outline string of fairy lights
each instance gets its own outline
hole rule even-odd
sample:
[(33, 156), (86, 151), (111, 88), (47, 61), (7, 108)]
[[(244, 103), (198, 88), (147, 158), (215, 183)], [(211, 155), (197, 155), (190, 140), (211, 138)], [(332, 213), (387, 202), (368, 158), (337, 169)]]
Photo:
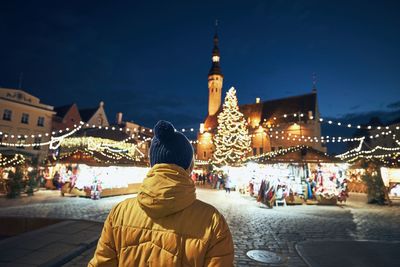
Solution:
[(16, 154), (12, 157), (8, 157), (1, 154), (0, 155), (0, 167), (4, 167), (20, 165), (24, 163), (25, 162), (25, 158), (24, 156), (20, 154)]
[[(110, 163), (112, 164), (124, 162), (128, 163), (131, 162), (137, 162), (141, 160), (137, 157), (133, 157), (122, 153), (121, 154), (117, 154), (110, 151), (105, 150), (101, 151), (97, 151), (91, 150), (87, 148), (80, 148), (63, 154), (58, 157), (58, 160), (63, 160), (72, 156), (73, 158), (77, 153), (81, 153), (85, 156), (94, 160), (98, 163)], [(101, 156), (105, 158), (106, 159), (100, 159), (100, 158), (96, 156), (96, 153), (100, 154)]]
[[(354, 161), (360, 158), (376, 158), (385, 159), (389, 157), (398, 158), (400, 154), (400, 141), (396, 139), (396, 131), (400, 130), (400, 126), (396, 125), (380, 126), (364, 125), (348, 123), (322, 118), (316, 118), (308, 114), (298, 112), (272, 117), (270, 121), (265, 120), (261, 125), (262, 132), (257, 132), (256, 128), (250, 136), (254, 138), (261, 135), (268, 136), (269, 138), (306, 143), (332, 143), (359, 142), (358, 146), (337, 156), (338, 158), (348, 161)], [(111, 126), (91, 125), (81, 122), (71, 128), (67, 127), (60, 130), (43, 133), (26, 135), (18, 134), (13, 134), (0, 132), (0, 145), (10, 147), (30, 147), (49, 146), (50, 149), (57, 149), (65, 140), (83, 128), (94, 128), (112, 131), (119, 131), (127, 133), (127, 137), (117, 143), (128, 143), (132, 140), (138, 141), (135, 146), (141, 157), (145, 157), (138, 147), (152, 139), (152, 129), (142, 127), (133, 129)], [(279, 123), (282, 119), (289, 124), (296, 124), (300, 125), (308, 119), (334, 126), (356, 129), (361, 129), (368, 130), (369, 135), (364, 137), (320, 136), (300, 134), (295, 134), (287, 130), (280, 129)], [(399, 147), (387, 147), (377, 146), (368, 150), (361, 150), (367, 139), (387, 138), (391, 137)], [(214, 130), (210, 128), (204, 130), (204, 125), (198, 129), (191, 127), (187, 127), (179, 130), (183, 133), (189, 133), (209, 131)], [(256, 157), (264, 157), (274, 156), (274, 153), (288, 153), (284, 148), (277, 151), (267, 153), (261, 155), (249, 157), (249, 159)], [(208, 140), (190, 140), (190, 144), (213, 144), (213, 139)], [(123, 154), (119, 148), (114, 151), (119, 158)], [(19, 164), (24, 159), (20, 157), (18, 160), (14, 159), (9, 159)], [(8, 139), (16, 139), (16, 142), (4, 142)], [(288, 149), (301, 149), (299, 145)], [(4, 163), (0, 161), (0, 164), (10, 164), (10, 162)], [(43, 138), (50, 140), (39, 141)], [(32, 142), (25, 142), (31, 138)], [(19, 139), (24, 139), (22, 143)]]
[[(2, 138), (0, 145), (4, 146), (13, 147), (31, 147), (46, 146), (50, 146), (50, 149), (57, 149), (63, 140), (68, 137), (72, 135), (81, 129), (85, 126), (87, 127), (107, 130), (114, 131), (124, 131), (129, 134), (131, 131), (128, 127), (125, 131), (123, 128), (119, 128), (99, 125), (100, 126), (85, 124), (81, 121), (79, 125), (74, 125), (74, 129), (67, 128), (63, 130), (59, 130), (58, 132), (53, 131), (52, 133), (39, 134), (35, 135), (31, 135), (32, 138), (37, 137), (49, 136), (51, 140), (40, 142), (25, 143), (17, 142), (4, 142)], [(142, 139), (140, 144), (150, 141), (152, 138), (139, 133), (145, 132), (145, 128), (141, 131), (139, 129), (135, 129), (132, 131), (136, 133), (134, 133), (129, 135), (124, 139), (119, 142), (126, 143), (133, 139)], [(27, 138), (29, 135), (11, 135), (0, 132), (0, 135), (3, 135), (5, 137), (15, 138), (16, 136), (19, 140), (22, 137)], [(58, 134), (65, 133), (62, 135), (54, 136), (58, 133)]]
[[(145, 134), (152, 135), (152, 129), (146, 128), (140, 129), (136, 128), (132, 131), (128, 128), (125, 129), (120, 127), (111, 126), (91, 125), (81, 122), (71, 129), (67, 127), (60, 130), (47, 133), (31, 134), (32, 135), (10, 134), (0, 132), (0, 136), (12, 139), (17, 138), (18, 142), (4, 142), (2, 137), (0, 144), (4, 146), (17, 147), (32, 147), (52, 145), (65, 138), (67, 133), (75, 132), (83, 127), (90, 128), (95, 128), (116, 131), (124, 131), (130, 134), (123, 142), (128, 142), (133, 139), (142, 139), (145, 141), (150, 141), (151, 137), (143, 135)], [(269, 128), (269, 136), (276, 139), (283, 139), (308, 143), (317, 142), (329, 142), (333, 143), (338, 142), (351, 142), (360, 141), (360, 137), (355, 137), (351, 138), (347, 137), (315, 136), (299, 135), (288, 133), (282, 133), (285, 131), (275, 131), (274, 128), (280, 128), (274, 124), (265, 125)], [(393, 130), (400, 130), (400, 126), (370, 126), (372, 125), (363, 126), (359, 124), (354, 124), (320, 118), (317, 121), (321, 123), (349, 128), (372, 130), (388, 130), (368, 136), (372, 139), (375, 138), (385, 137), (393, 133)], [(289, 119), (298, 118), (300, 121), (307, 118), (311, 120), (316, 119), (312, 116), (308, 116), (305, 114), (297, 111), (296, 113), (284, 114), (280, 116), (276, 116), (272, 117), (272, 122), (282, 119)], [(183, 133), (192, 133), (196, 131), (207, 131), (207, 129), (196, 129), (192, 127), (179, 129)], [(35, 142), (35, 138), (41, 138), (44, 137), (50, 137), (50, 141), (40, 142)], [(192, 140), (191, 144), (199, 144), (198, 140)], [(32, 142), (25, 142), (29, 138), (33, 138)], [(260, 133), (255, 133), (251, 135), (254, 137)], [(24, 142), (19, 141), (21, 138), (25, 138)], [(267, 122), (265, 118), (263, 122)], [(65, 133), (65, 134), (60, 136), (58, 135)], [(212, 130), (210, 127), (208, 131)]]
[[(400, 126), (393, 126), (395, 125), (387, 126), (376, 126), (355, 124), (338, 121), (322, 118), (318, 118), (316, 122), (337, 126), (356, 129), (377, 130), (388, 130), (392, 129), (399, 130)], [(47, 133), (33, 134), (29, 135), (9, 134), (1, 132), (0, 131), (0, 135), (4, 135), (5, 137), (9, 137), (13, 138), (17, 137), (21, 138), (22, 136), (26, 138), (31, 137), (31, 138), (47, 136), (53, 136), (65, 132), (69, 132), (71, 129), (67, 127), (60, 130), (54, 131)], [(284, 114), (280, 116), (275, 116), (271, 118), (271, 122), (278, 121), (281, 119), (287, 119), (298, 118), (300, 121), (307, 118), (311, 120), (317, 119), (313, 116), (307, 116), (306, 114), (299, 112)], [(124, 130), (124, 128), (112, 126), (105, 126), (89, 125), (88, 123), (80, 122), (81, 126), (83, 123), (87, 128), (91, 127), (93, 128), (117, 130), (122, 131)], [(193, 127), (186, 127), (178, 129), (183, 133), (188, 132), (193, 132), (203, 130), (201, 129), (196, 129)], [(135, 133), (136, 132), (148, 133), (151, 134), (153, 129), (149, 128), (140, 127), (143, 129), (134, 129)], [(275, 124), (271, 123), (267, 124), (271, 127), (277, 126)], [(209, 127), (205, 131), (209, 131), (213, 128)], [(127, 127), (126, 130), (128, 132), (131, 130)], [(264, 123), (267, 123), (267, 119), (264, 119)], [(74, 125), (75, 129), (79, 125)]]
[[(266, 136), (267, 135), (271, 138), (294, 141), (316, 143), (320, 142), (324, 143), (347, 142), (354, 142), (359, 141), (364, 137), (355, 137), (349, 138), (338, 136), (314, 136), (293, 134), (286, 130), (274, 131), (273, 128), (269, 128), (269, 132), (254, 133), (249, 136), (256, 137), (262, 134)], [(82, 121), (79, 126), (75, 125), (73, 129), (65, 128), (64, 130), (60, 130), (57, 132), (62, 133), (66, 131), (71, 131), (59, 136), (53, 136), (57, 133), (55, 131), (51, 132), (51, 138), (49, 141), (28, 143), (13, 143), (1, 142), (0, 144), (4, 146), (17, 147), (28, 147), (45, 146), (50, 145), (52, 150), (58, 148), (60, 141), (81, 129), (84, 123)], [(140, 132), (146, 132), (152, 133), (152, 129), (147, 129), (143, 128), (141, 131), (138, 129), (133, 129), (136, 133), (131, 134), (126, 138), (119, 142), (128, 142), (134, 139), (142, 139), (142, 143), (145, 142), (151, 141), (151, 137), (140, 135)], [(389, 136), (391, 133), (394, 139), (396, 135), (391, 131), (383, 131), (374, 135), (369, 136), (370, 139), (374, 139)], [(114, 130), (124, 131), (124, 129), (120, 128), (104, 126), (99, 126), (86, 124), (85, 126), (88, 127), (109, 130), (116, 131)], [(206, 141), (190, 140), (190, 143), (195, 144), (213, 144), (213, 141), (204, 142)], [(31, 135), (33, 136), (43, 137), (42, 133), (37, 135)], [(128, 127), (124, 132), (132, 132)], [(190, 128), (189, 131), (193, 132), (195, 128)], [(399, 125), (394, 128), (399, 131)], [(182, 132), (187, 132), (183, 127)], [(49, 136), (50, 136), (47, 132), (44, 136)], [(377, 129), (382, 129), (378, 125)], [(9, 137), (14, 138), (14, 134)], [(20, 138), (20, 134), (15, 137)], [(6, 134), (3, 136), (7, 137), (9, 135)], [(388, 129), (388, 125), (384, 128)], [(27, 138), (27, 135), (23, 136)], [(0, 135), (4, 133), (0, 133)]]
[[(362, 139), (357, 147), (344, 153), (337, 155), (337, 157), (343, 160), (355, 158), (360, 157), (379, 157), (383, 158), (385, 157), (389, 157), (394, 154), (400, 153), (400, 146), (394, 147), (390, 147), (376, 146), (373, 148), (369, 150), (362, 150), (362, 148), (365, 143), (365, 139)], [(372, 155), (375, 153), (380, 150), (384, 151), (384, 154)], [(399, 144), (399, 140), (396, 140), (397, 144)]]
[(284, 148), (274, 151), (266, 152), (259, 155), (251, 156), (247, 157), (247, 159), (248, 161), (261, 159), (269, 159), (275, 157), (279, 155), (283, 155), (291, 152), (295, 152), (305, 148), (307, 148), (307, 146), (303, 145), (297, 145), (299, 146), (287, 147), (289, 148)]

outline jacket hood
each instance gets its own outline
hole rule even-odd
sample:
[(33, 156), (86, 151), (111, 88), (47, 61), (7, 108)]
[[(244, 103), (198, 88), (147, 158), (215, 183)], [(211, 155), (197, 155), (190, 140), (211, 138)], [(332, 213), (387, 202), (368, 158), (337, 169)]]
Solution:
[(137, 198), (140, 206), (150, 218), (161, 218), (173, 214), (182, 210), (191, 205), (196, 200), (195, 187), (193, 182), (190, 178), (190, 174), (182, 168), (174, 164), (156, 164), (150, 169), (139, 190)]

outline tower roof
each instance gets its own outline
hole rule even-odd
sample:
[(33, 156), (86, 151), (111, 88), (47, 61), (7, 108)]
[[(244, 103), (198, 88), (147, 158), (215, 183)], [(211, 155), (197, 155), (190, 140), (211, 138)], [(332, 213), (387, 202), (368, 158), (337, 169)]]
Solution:
[(214, 37), (214, 44), (212, 52), (212, 63), (211, 67), (209, 71), (209, 75), (213, 75), (215, 74), (223, 76), (220, 64), (220, 53), (218, 45), (219, 41), (217, 33), (217, 31), (216, 30)]

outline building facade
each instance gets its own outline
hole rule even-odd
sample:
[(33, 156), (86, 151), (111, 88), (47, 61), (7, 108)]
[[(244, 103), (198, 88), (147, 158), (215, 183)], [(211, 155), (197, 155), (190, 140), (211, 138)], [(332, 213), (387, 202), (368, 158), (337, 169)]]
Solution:
[(100, 126), (104, 127), (109, 126), (109, 122), (106, 115), (104, 107), (104, 103), (102, 100), (99, 104), (99, 106), (94, 108), (80, 109), (79, 112), (81, 118), (84, 123), (89, 124), (89, 127), (92, 127), (93, 125), (98, 126)]
[[(240, 105), (239, 108), (247, 120), (249, 132), (252, 138), (250, 155), (258, 155), (268, 152), (299, 145), (307, 145), (322, 152), (326, 152), (325, 144), (321, 143), (321, 130), (319, 120), (319, 113), (316, 88), (315, 83), (311, 92), (303, 95), (296, 96), (279, 99), (264, 101), (257, 97), (255, 102), (250, 104)], [(212, 64), (208, 76), (208, 90), (209, 94), (208, 107), (208, 114), (204, 122), (200, 126), (200, 131), (198, 135), (196, 151), (196, 158), (199, 160), (211, 160), (215, 148), (213, 144), (213, 138), (217, 131), (218, 121), (218, 115), (222, 110), (222, 97), (223, 81), (224, 77), (221, 69), (219, 43), (217, 34), (214, 35), (214, 46), (212, 52)]]
[[(19, 153), (24, 155), (41, 159), (47, 156), (48, 146), (41, 146), (36, 144), (49, 141), (52, 129), (52, 118), (55, 113), (52, 106), (41, 103), (40, 99), (22, 90), (4, 88), (0, 88), (0, 146), (0, 153), (5, 154)], [(29, 146), (26, 144), (34, 144)]]

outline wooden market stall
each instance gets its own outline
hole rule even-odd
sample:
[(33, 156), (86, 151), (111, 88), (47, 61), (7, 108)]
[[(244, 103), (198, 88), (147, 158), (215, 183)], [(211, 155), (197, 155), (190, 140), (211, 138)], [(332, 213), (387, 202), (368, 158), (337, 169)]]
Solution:
[(99, 187), (94, 191), (99, 191), (101, 197), (136, 193), (137, 192), (148, 169), (146, 165), (142, 163), (133, 161), (125, 157), (116, 158), (117, 154), (114, 153), (110, 155), (105, 152), (100, 152), (76, 150), (57, 159), (50, 160), (52, 177), (58, 176), (61, 181), (61, 195), (73, 195), (78, 196), (91, 197), (95, 187)]
[(137, 192), (148, 170), (148, 162), (143, 160), (143, 156), (137, 147), (138, 145), (135, 141), (130, 139), (128, 135), (120, 131), (106, 131), (103, 129), (92, 129), (79, 132), (76, 136), (74, 136), (61, 141), (59, 149), (49, 158), (48, 163), (53, 183), (60, 188), (62, 195), (70, 195), (90, 197), (96, 199), (100, 197), (128, 194)]
[(347, 196), (345, 192), (338, 188), (342, 185), (345, 186), (345, 172), (347, 164), (327, 154), (307, 146), (297, 146), (267, 153), (261, 156), (249, 158), (250, 160), (259, 164), (264, 165), (266, 176), (276, 176), (270, 178), (271, 180), (278, 179), (277, 194), (277, 200), (283, 201), (282, 197), (284, 197), (284, 204), (301, 204), (305, 203), (310, 204), (325, 204), (334, 205), (339, 201), (344, 200)]

